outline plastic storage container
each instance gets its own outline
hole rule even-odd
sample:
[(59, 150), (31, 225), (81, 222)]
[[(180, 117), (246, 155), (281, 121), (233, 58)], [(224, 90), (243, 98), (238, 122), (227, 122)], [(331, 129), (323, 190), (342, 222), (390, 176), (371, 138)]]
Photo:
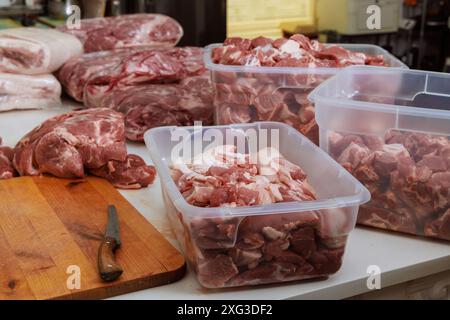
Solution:
[[(289, 67), (265, 67), (224, 65), (213, 63), (211, 59), (212, 50), (223, 44), (211, 44), (205, 48), (204, 59), (206, 67), (211, 71), (212, 83), (215, 92), (214, 101), (216, 124), (247, 123), (257, 121), (278, 121), (291, 125), (318, 145), (319, 141), (317, 125), (314, 119), (314, 106), (307, 100), (307, 95), (322, 82), (339, 72), (342, 68), (311, 68)], [(374, 45), (358, 44), (338, 44), (342, 47), (351, 51), (356, 51), (372, 55), (383, 55), (389, 66), (407, 68), (404, 64), (384, 49)]]
[[(204, 287), (216, 288), (279, 282), (328, 276), (337, 272), (341, 265), (348, 234), (354, 227), (359, 206), (371, 199), (367, 189), (323, 151), (290, 126), (276, 122), (257, 122), (252, 124), (230, 125), (198, 128), (190, 127), (160, 127), (149, 130), (145, 135), (145, 141), (160, 178), (166, 210), (173, 229), (192, 268), (196, 273), (198, 280)], [(211, 129), (223, 134), (228, 133), (243, 138), (248, 149), (248, 138), (254, 134), (267, 133), (268, 138), (274, 132), (279, 134), (279, 151), (288, 160), (300, 166), (307, 173), (309, 183), (315, 188), (319, 200), (311, 201), (277, 203), (257, 206), (204, 208), (191, 205), (187, 203), (171, 177), (170, 169), (172, 152), (180, 146), (180, 140), (173, 137), (185, 136), (184, 143), (189, 143), (211, 133)], [(285, 232), (285, 237), (270, 240), (263, 235), (262, 229), (268, 226)], [(267, 250), (279, 250), (275, 257), (267, 258)], [(206, 142), (199, 142), (204, 148)]]
[(450, 240), (450, 74), (400, 69), (365, 67), (351, 67), (344, 70), (335, 77), (324, 83), (311, 93), (310, 98), (316, 104), (316, 117), (320, 130), (320, 146), (357, 177), (371, 192), (372, 200), (361, 208), (357, 219), (360, 224), (391, 230)]

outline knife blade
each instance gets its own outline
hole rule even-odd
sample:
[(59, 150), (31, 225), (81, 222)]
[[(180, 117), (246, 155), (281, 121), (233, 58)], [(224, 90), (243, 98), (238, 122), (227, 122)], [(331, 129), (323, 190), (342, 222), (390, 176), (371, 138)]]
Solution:
[(124, 271), (116, 261), (115, 256), (115, 251), (120, 247), (121, 243), (118, 216), (116, 208), (114, 205), (108, 205), (108, 220), (105, 235), (100, 245), (98, 253), (98, 267), (100, 276), (102, 280), (107, 281), (113, 281), (117, 279)]

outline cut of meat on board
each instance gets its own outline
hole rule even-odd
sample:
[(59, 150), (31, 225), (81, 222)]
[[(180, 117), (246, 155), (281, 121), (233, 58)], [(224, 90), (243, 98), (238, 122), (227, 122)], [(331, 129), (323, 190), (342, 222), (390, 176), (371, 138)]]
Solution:
[(0, 136), (0, 180), (3, 179), (8, 179), (13, 177), (17, 174), (16, 173), (12, 163), (13, 157), (13, 149), (9, 147), (5, 146), (2, 146), (2, 139)]
[(34, 176), (44, 174), (48, 174), (63, 178), (80, 178), (89, 173), (103, 177), (111, 181), (117, 188), (135, 188), (145, 187), (152, 183), (155, 177), (155, 168), (145, 165), (144, 161), (137, 156), (127, 154), (124, 131), (124, 118), (122, 114), (109, 109), (103, 109), (99, 108), (72, 112), (50, 118), (34, 129), (21, 139), (14, 149), (13, 164), (18, 173), (22, 176)]
[(77, 59), (73, 59), (64, 65), (59, 72), (58, 77), (67, 93), (78, 101), (83, 102), (89, 107), (95, 107), (99, 106), (98, 100), (108, 91), (118, 86), (127, 86), (135, 84), (177, 82), (184, 78), (203, 74), (205, 70), (202, 59), (203, 49), (194, 47), (184, 47), (154, 50), (147, 47), (86, 54)]
[(385, 138), (362, 135), (329, 133), (330, 152), (334, 158), (364, 184), (371, 191), (372, 198), (369, 203), (361, 206), (358, 217), (358, 223), (385, 229), (421, 235), (450, 240), (450, 219), (449, 215), (450, 201), (450, 141), (448, 137), (421, 133), (392, 130), (386, 133)]
[(25, 75), (0, 73), (0, 112), (5, 111), (21, 109), (44, 109), (60, 105), (61, 86), (57, 79), (52, 75)]
[(194, 125), (194, 121), (201, 121), (203, 125), (209, 125), (213, 123), (213, 110), (212, 105), (213, 96), (209, 73), (203, 74), (205, 75), (186, 78), (177, 83), (167, 84), (152, 84), (115, 88), (104, 95), (99, 104), (100, 107), (108, 107), (125, 114), (125, 128), (126, 136), (129, 140), (136, 141), (143, 141), (143, 136), (146, 131), (154, 127), (171, 125), (178, 126), (183, 126)]
[(125, 15), (114, 17), (87, 19), (81, 20), (81, 28), (71, 28), (64, 26), (60, 27), (59, 30), (74, 35), (83, 43), (85, 52), (91, 52), (115, 49), (118, 48), (148, 45), (155, 47), (171, 47), (176, 45), (183, 35), (183, 30), (179, 23), (173, 19), (167, 16), (159, 14), (136, 14), (132, 15)]
[[(255, 72), (243, 70), (239, 72), (223, 68), (213, 71), (213, 84), (215, 95), (216, 120), (218, 124), (244, 123), (258, 121), (277, 121), (291, 125), (318, 145), (318, 128), (315, 118), (315, 106), (306, 98), (312, 90), (335, 73), (334, 71), (322, 72), (313, 70), (321, 68), (338, 68), (353, 65), (386, 65), (385, 59), (382, 55), (373, 56), (358, 52), (353, 52), (335, 45), (327, 46), (300, 34), (296, 34), (289, 39), (282, 38), (276, 40), (260, 37), (253, 39), (247, 39), (235, 37), (226, 39), (222, 45), (212, 49), (211, 59), (213, 63), (227, 65), (253, 67), (273, 67), (286, 68), (286, 71), (275, 72), (267, 71)], [(304, 69), (287, 69), (290, 68), (306, 68)]]
[(50, 29), (26, 28), (17, 28), (13, 29), (0, 30), (0, 72), (27, 74), (42, 74), (54, 72), (68, 60), (74, 57), (80, 56), (83, 52), (82, 44), (77, 38), (69, 34)]
[[(188, 217), (184, 220), (183, 214), (178, 214), (185, 229), (184, 239), (187, 256), (194, 267), (200, 282), (204, 287), (215, 288), (297, 280), (329, 275), (335, 273), (341, 265), (346, 243), (346, 231), (354, 225), (340, 207), (326, 213), (322, 210), (261, 215), (236, 216)], [(182, 195), (189, 204), (201, 207), (223, 207), (228, 208), (259, 205), (269, 205), (280, 202), (299, 201), (312, 201), (318, 198), (312, 186), (308, 183), (307, 174), (298, 166), (290, 162), (274, 149), (261, 149), (255, 158), (259, 161), (250, 161), (249, 154), (238, 153), (234, 145), (215, 147), (196, 157), (190, 163), (172, 166), (172, 176)]]

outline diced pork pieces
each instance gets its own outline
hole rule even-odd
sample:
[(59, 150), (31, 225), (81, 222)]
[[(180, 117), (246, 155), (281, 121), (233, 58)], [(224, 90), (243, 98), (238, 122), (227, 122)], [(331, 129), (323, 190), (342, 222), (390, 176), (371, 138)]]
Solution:
[[(194, 265), (200, 282), (203, 286), (215, 288), (296, 280), (328, 275), (336, 272), (341, 264), (346, 241), (345, 230), (350, 221), (343, 221), (339, 227), (329, 227), (329, 212), (313, 211), (227, 217), (196, 216), (185, 222), (180, 214), (179, 216), (186, 230), (186, 249), (188, 257)], [(227, 145), (211, 149), (193, 159), (192, 163), (175, 165), (172, 169), (172, 176), (182, 194), (188, 203), (202, 207), (233, 207), (265, 205), (281, 202), (315, 200), (317, 196), (312, 186), (308, 183), (306, 174), (301, 168), (287, 160), (274, 149), (262, 149), (254, 158), (247, 154), (238, 153), (235, 146)], [(333, 220), (340, 212), (332, 212)]]
[(74, 57), (80, 56), (83, 52), (82, 44), (77, 38), (71, 35), (50, 29), (26, 28), (16, 28), (12, 29), (5, 29), (0, 31), (0, 72), (24, 74), (34, 75), (39, 74), (47, 74), (55, 71), (68, 60)]
[(116, 17), (112, 17), (88, 19), (81, 20), (81, 24), (80, 28), (71, 28), (66, 25), (58, 28), (61, 31), (74, 35), (83, 43), (85, 52), (91, 52), (116, 49), (118, 48), (140, 46), (147, 45), (155, 47), (170, 47), (175, 46), (183, 35), (183, 30), (179, 23), (173, 19), (167, 16), (159, 14), (134, 14), (132, 15), (124, 15)]
[(359, 135), (343, 135), (336, 133), (329, 133), (329, 149), (331, 154), (346, 168), (368, 188), (372, 195), (372, 200), (360, 208), (358, 219), (358, 223), (381, 228), (450, 240), (450, 221), (448, 217), (448, 212), (450, 205), (450, 143), (448, 137), (420, 133), (404, 132), (392, 130), (383, 138)]
[(2, 139), (0, 136), (0, 180), (4, 179), (8, 179), (14, 177), (16, 173), (12, 163), (13, 157), (13, 149), (5, 146), (2, 146)]
[(57, 116), (49, 119), (34, 129), (19, 141), (14, 150), (13, 164), (18, 173), (23, 176), (28, 175), (33, 176), (43, 174), (49, 174), (63, 178), (80, 178), (89, 173), (103, 177), (111, 181), (118, 188), (134, 188), (145, 187), (153, 182), (155, 175), (155, 168), (145, 165), (144, 161), (137, 156), (127, 154), (124, 131), (124, 120), (123, 115), (110, 109), (90, 109), (88, 110), (76, 111)]
[[(306, 69), (295, 72), (278, 73), (264, 72), (260, 73), (225, 71), (213, 71), (213, 83), (215, 94), (216, 119), (219, 124), (241, 123), (257, 121), (277, 121), (286, 123), (296, 128), (318, 145), (318, 129), (315, 119), (315, 110), (313, 105), (308, 101), (307, 97), (311, 90), (333, 74), (310, 72)], [(231, 38), (226, 39), (223, 45), (213, 49), (211, 60), (217, 64), (262, 67), (299, 67), (312, 69), (317, 68), (337, 68), (352, 65), (386, 65), (383, 56), (372, 56), (358, 52), (353, 52), (337, 46), (326, 46), (297, 33), (289, 39), (281, 39), (273, 40), (262, 37), (253, 39)]]

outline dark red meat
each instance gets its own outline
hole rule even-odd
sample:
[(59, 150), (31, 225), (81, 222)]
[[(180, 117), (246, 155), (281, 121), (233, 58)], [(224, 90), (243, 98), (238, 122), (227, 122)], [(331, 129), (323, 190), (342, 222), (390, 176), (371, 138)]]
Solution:
[(116, 17), (98, 18), (81, 20), (81, 28), (77, 29), (75, 28), (71, 29), (64, 25), (64, 26), (57, 28), (61, 31), (74, 35), (83, 43), (85, 52), (90, 52), (108, 50), (126, 47), (130, 47), (148, 45), (155, 47), (170, 47), (175, 46), (183, 35), (183, 31), (178, 22), (171, 18), (160, 14), (134, 14), (132, 15), (124, 15)]

